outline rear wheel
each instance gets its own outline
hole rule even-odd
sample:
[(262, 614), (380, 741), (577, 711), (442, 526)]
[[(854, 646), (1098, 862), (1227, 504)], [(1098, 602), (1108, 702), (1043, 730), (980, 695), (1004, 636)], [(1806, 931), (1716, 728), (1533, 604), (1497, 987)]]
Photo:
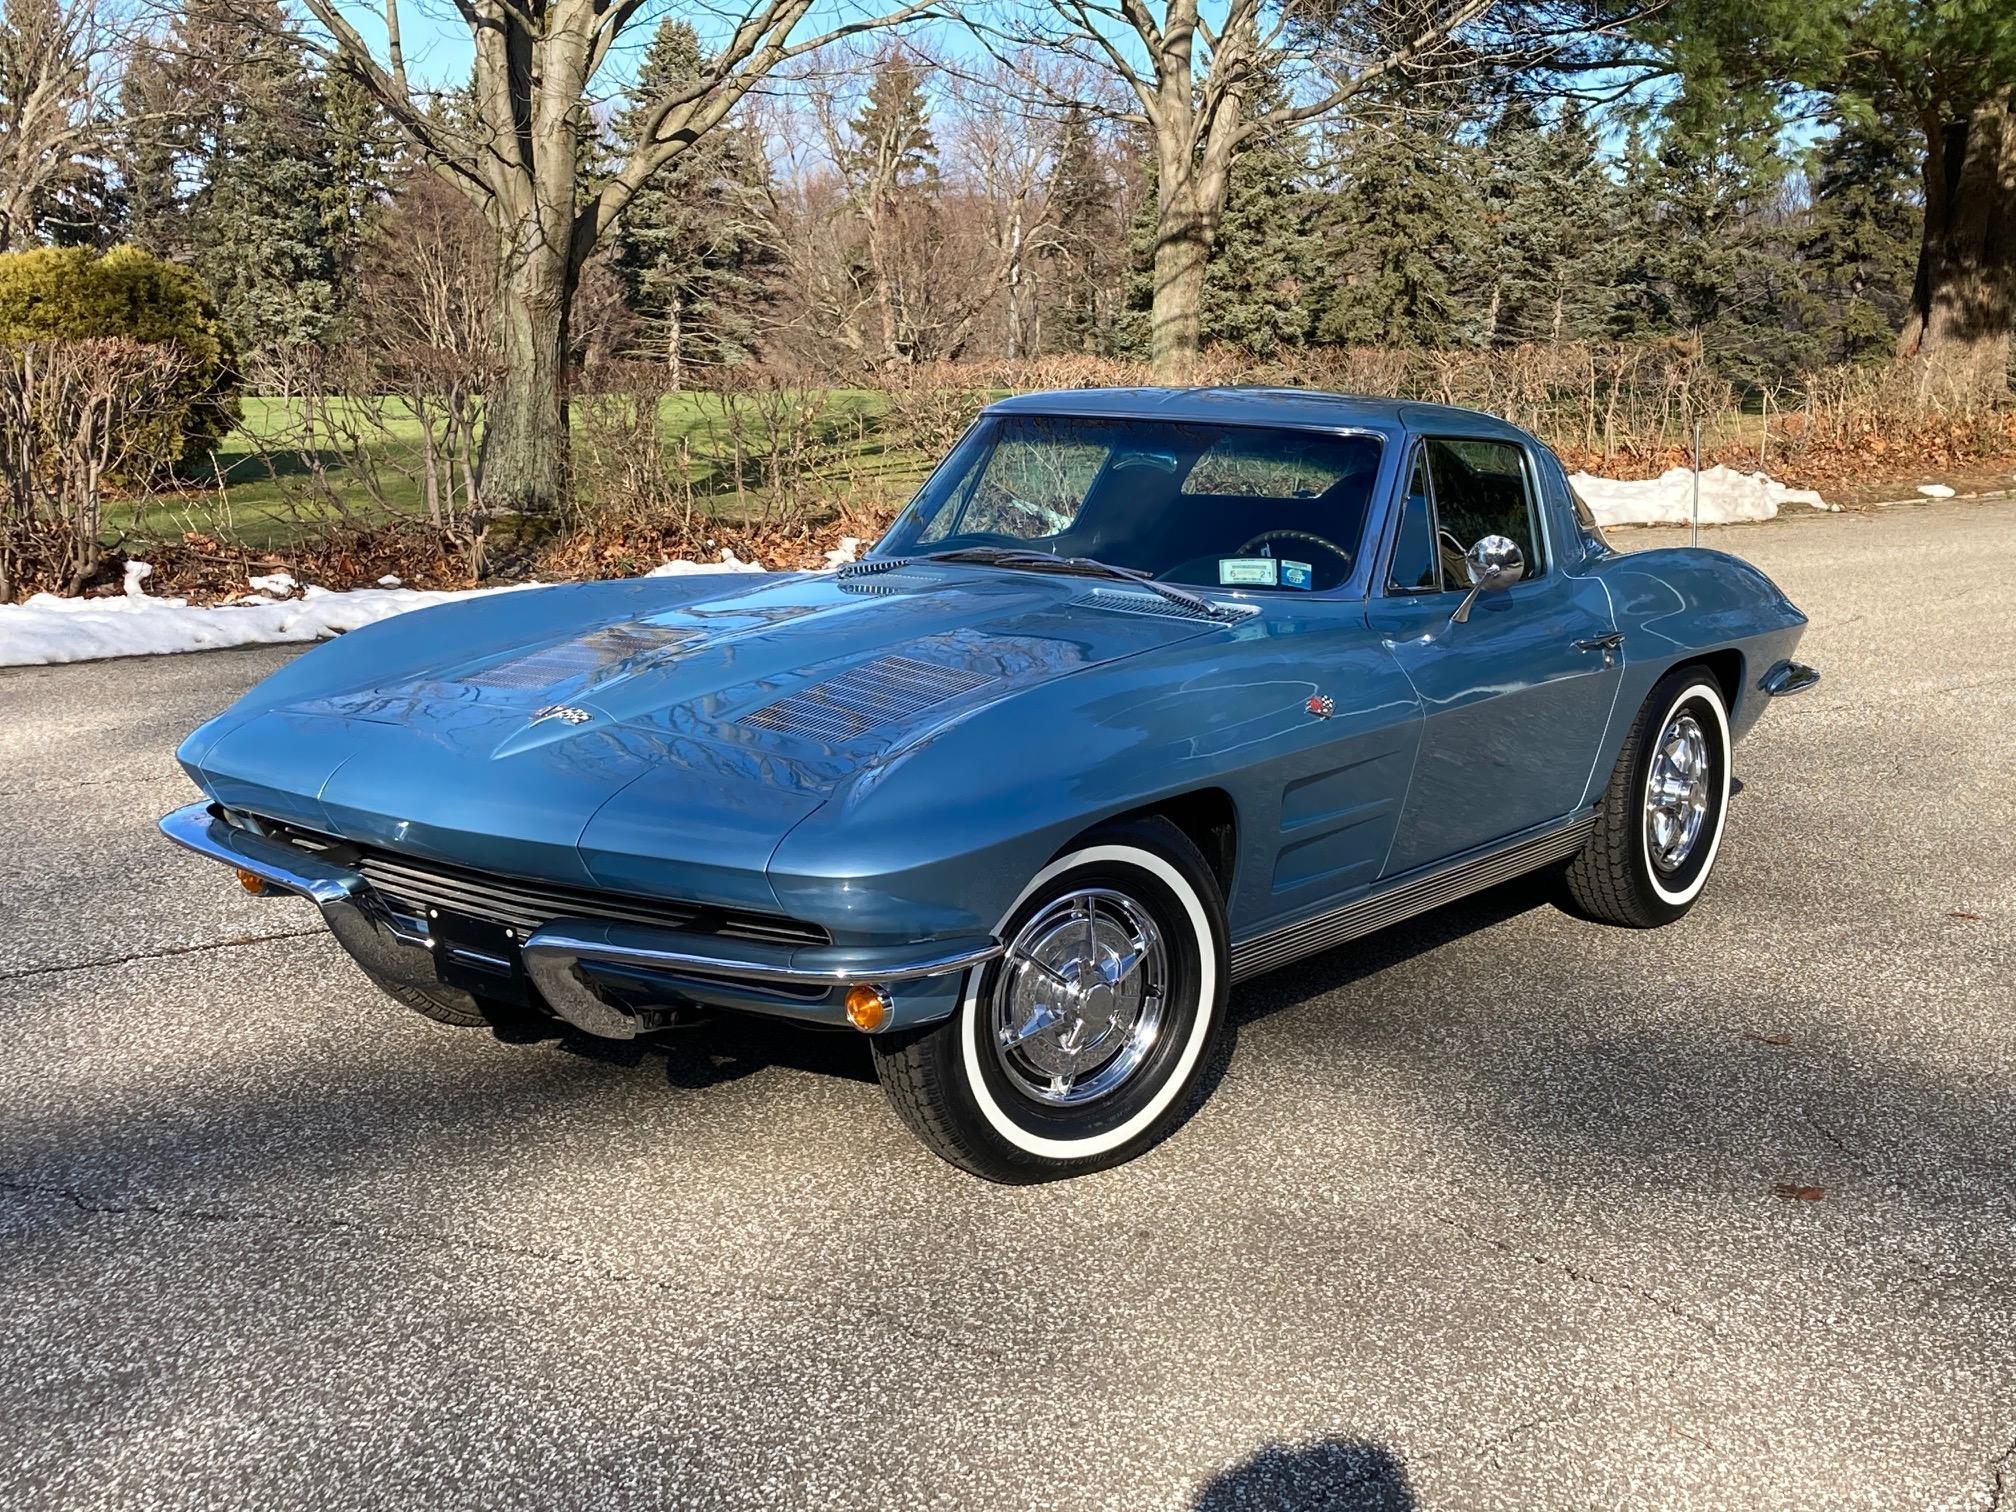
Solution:
[(1187, 836), (1166, 820), (1152, 818), (1105, 826), (1040, 871), (1001, 925), (1007, 953), (971, 976), (959, 1011), (942, 1023), (873, 1041), (878, 1076), (896, 1111), (929, 1149), (970, 1172), (1001, 1182), (1037, 1182), (1117, 1165), (1142, 1152), (1176, 1126), (1223, 1022), (1227, 980), (1223, 904), (1215, 880)]
[(1677, 920), (1691, 908), (1709, 877), (1723, 836), (1731, 774), (1729, 724), (1724, 696), (1716, 678), (1703, 667), (1676, 668), (1654, 688), (1624, 744), (1597, 813), (1597, 822), (1583, 851), (1570, 864), (1565, 877), (1570, 895), (1583, 912), (1598, 920), (1630, 927), (1653, 927)]

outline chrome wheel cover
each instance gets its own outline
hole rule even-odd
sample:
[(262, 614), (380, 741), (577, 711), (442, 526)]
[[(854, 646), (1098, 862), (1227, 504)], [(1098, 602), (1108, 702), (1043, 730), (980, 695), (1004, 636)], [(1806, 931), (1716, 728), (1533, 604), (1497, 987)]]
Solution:
[(1164, 1021), (1169, 977), (1167, 947), (1150, 914), (1138, 901), (1114, 889), (1090, 888), (1071, 893), (1044, 906), (1021, 927), (1005, 954), (992, 996), (989, 1038), (1001, 1069), (1020, 1092), (1052, 1106), (1075, 1107), (1111, 1094), (1131, 1078), (1155, 1046)]
[(1709, 806), (1713, 763), (1706, 734), (1692, 714), (1679, 711), (1668, 721), (1655, 746), (1647, 778), (1645, 798), (1645, 831), (1647, 852), (1653, 866), (1662, 874), (1674, 873), (1686, 863), (1702, 833)]

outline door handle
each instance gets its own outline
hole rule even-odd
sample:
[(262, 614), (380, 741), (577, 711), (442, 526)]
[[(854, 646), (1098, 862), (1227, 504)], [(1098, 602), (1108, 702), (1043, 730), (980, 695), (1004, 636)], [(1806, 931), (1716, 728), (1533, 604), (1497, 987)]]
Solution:
[(1620, 648), (1625, 638), (1623, 631), (1619, 631), (1573, 641), (1574, 647), (1579, 650), (1590, 651), (1601, 651), (1607, 656)]

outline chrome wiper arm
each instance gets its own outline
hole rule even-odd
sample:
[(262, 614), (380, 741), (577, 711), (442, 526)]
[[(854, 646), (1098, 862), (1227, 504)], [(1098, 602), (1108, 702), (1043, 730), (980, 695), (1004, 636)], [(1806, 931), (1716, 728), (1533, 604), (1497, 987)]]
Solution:
[(1196, 594), (1163, 582), (1140, 570), (1084, 556), (1062, 557), (1034, 550), (997, 547), (971, 547), (933, 554), (932, 560), (965, 560), (991, 565), (1100, 576), (1139, 585), (1180, 606), (1210, 619), (1237, 618), (1235, 613)]
[(844, 564), (835, 569), (837, 576), (846, 577), (876, 573), (923, 562), (944, 561), (989, 564), (1004, 556), (1040, 556), (1045, 562), (1056, 560), (1044, 554), (1013, 548), (978, 546), (936, 551), (913, 552), (891, 557), (871, 557)]
[(1233, 612), (1201, 596), (1162, 581), (1140, 570), (1087, 557), (1061, 559), (1072, 568), (1138, 584), (1154, 592), (1168, 601), (1215, 619), (1238, 618)]
[(1063, 557), (1031, 549), (994, 546), (973, 546), (911, 554), (896, 558), (871, 559), (841, 567), (840, 572), (875, 570), (918, 562), (957, 562), (1104, 577), (1135, 584), (1150, 590), (1166, 600), (1205, 617), (1222, 620), (1240, 617), (1235, 612), (1193, 593), (1163, 582), (1140, 570), (1083, 556)]

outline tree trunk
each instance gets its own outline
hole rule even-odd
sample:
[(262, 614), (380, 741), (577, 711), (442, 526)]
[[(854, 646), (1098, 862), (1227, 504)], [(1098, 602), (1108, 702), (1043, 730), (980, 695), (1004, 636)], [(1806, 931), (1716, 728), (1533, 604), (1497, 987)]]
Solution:
[(668, 298), (666, 320), (667, 383), (671, 392), (683, 391), (684, 367), (684, 337), (682, 313), (683, 298), (676, 290)]
[(1941, 400), (1999, 399), (2007, 394), (2012, 328), (2016, 323), (2016, 111), (2008, 93), (1977, 106), (1966, 118), (1938, 123), (1932, 132), (1924, 168), (1925, 218), (1911, 307), (1897, 346), (1899, 358), (1918, 365), (1923, 394)]
[(568, 446), (565, 383), (568, 308), (571, 293), (566, 254), (534, 237), (534, 247), (508, 260), (501, 287), (500, 342), (503, 368), (487, 408), (482, 464), (482, 488), (485, 505), (548, 518), (558, 514), (565, 501)]
[[(1163, 191), (1154, 250), (1150, 341), (1152, 375), (1158, 384), (1181, 385), (1193, 381), (1200, 352), (1203, 293), (1210, 248), (1210, 225), (1190, 186), (1180, 182)], [(1170, 183), (1166, 172), (1161, 183)]]

